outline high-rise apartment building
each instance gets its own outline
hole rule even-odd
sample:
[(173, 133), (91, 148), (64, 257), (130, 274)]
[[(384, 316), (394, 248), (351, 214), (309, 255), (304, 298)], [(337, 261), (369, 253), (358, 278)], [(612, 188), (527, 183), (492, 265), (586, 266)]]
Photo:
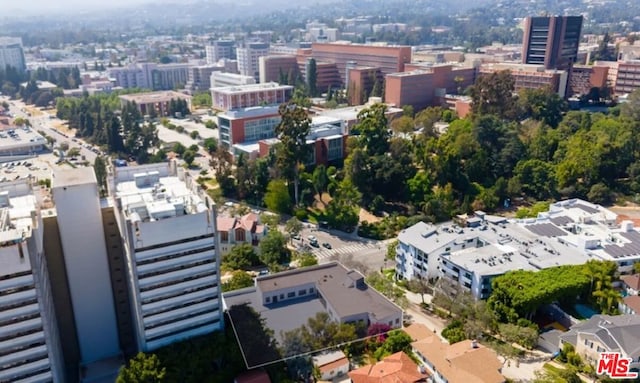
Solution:
[(119, 357), (121, 353), (109, 264), (106, 248), (98, 186), (93, 167), (58, 170), (52, 180), (52, 192), (57, 212), (57, 221), (69, 292), (79, 346), (80, 356), (80, 364), (85, 367), (99, 361)]
[(43, 225), (37, 198), (27, 180), (0, 183), (0, 382), (64, 382), (64, 368), (60, 340), (51, 292), (50, 278), (43, 246)]
[(238, 69), (240, 74), (253, 77), (257, 81), (259, 81), (259, 59), (260, 57), (269, 55), (269, 43), (259, 42), (250, 42), (245, 45), (245, 47), (237, 49)]
[(125, 88), (136, 88), (156, 90), (171, 90), (177, 87), (184, 87), (187, 83), (189, 79), (189, 64), (183, 63), (162, 64), (148, 63), (134, 63), (125, 67), (111, 68), (108, 71), (109, 77), (113, 78), (117, 86)]
[(529, 17), (525, 18), (523, 44), (522, 63), (542, 65), (547, 69), (556, 69), (567, 70), (576, 62), (581, 33), (583, 18), (582, 16), (547, 16), (545, 17)]
[(149, 351), (177, 341), (219, 330), (224, 327), (220, 291), (219, 257), (217, 248), (215, 204), (198, 186), (188, 173), (172, 163), (116, 168), (110, 180), (110, 190), (114, 198), (118, 224), (124, 243), (129, 290), (132, 307), (133, 325), (139, 351)]
[(26, 65), (21, 38), (9, 37), (0, 37), (0, 70), (4, 70), (8, 66), (12, 67), (22, 72), (26, 69)]
[(230, 59), (234, 58), (234, 49), (235, 43), (231, 40), (216, 40), (212, 44), (205, 47), (206, 60), (207, 64), (216, 64), (219, 60), (224, 59)]

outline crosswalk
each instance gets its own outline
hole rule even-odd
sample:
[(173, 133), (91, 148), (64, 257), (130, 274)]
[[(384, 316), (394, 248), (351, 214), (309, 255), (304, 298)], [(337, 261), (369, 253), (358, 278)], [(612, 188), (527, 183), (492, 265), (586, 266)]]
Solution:
[(360, 242), (352, 244), (338, 248), (328, 249), (324, 248), (314, 249), (313, 253), (319, 260), (329, 258), (334, 255), (338, 255), (355, 254), (361, 251), (375, 249), (386, 250), (386, 245), (382, 242), (374, 241), (376, 242)]

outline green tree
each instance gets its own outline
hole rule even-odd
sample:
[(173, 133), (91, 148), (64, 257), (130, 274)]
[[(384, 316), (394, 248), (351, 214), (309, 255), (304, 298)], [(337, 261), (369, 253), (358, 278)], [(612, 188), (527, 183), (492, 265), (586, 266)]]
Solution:
[(360, 147), (364, 149), (369, 156), (380, 155), (384, 155), (389, 149), (389, 143), (390, 133), (386, 116), (387, 108), (385, 104), (374, 104), (374, 105), (359, 112), (357, 117), (359, 122), (353, 129), (361, 134), (358, 139)]
[(217, 140), (214, 138), (206, 138), (203, 143), (204, 148), (210, 153), (210, 154), (215, 152), (217, 148), (218, 144)]
[(512, 94), (515, 88), (515, 81), (509, 70), (504, 71), (500, 71), (489, 74), (481, 75), (470, 89), (470, 93), (472, 100), (472, 112), (474, 116), (492, 114), (497, 116), (502, 119), (512, 119), (516, 117), (517, 111), (514, 98)]
[(349, 178), (345, 178), (340, 183), (325, 211), (325, 215), (330, 225), (335, 228), (342, 229), (354, 228), (358, 224), (359, 218), (359, 203), (362, 197), (361, 193), (357, 189), (350, 180)]
[(227, 254), (223, 256), (223, 264), (228, 267), (235, 270), (247, 270), (252, 266), (257, 265), (260, 261), (252, 245), (248, 243), (242, 243), (236, 245), (232, 247), (231, 251)]
[(288, 188), (285, 182), (281, 180), (271, 180), (267, 187), (267, 191), (264, 197), (264, 202), (269, 210), (281, 214), (286, 214), (290, 212), (292, 207), (292, 202), (290, 197)]
[(408, 334), (401, 330), (396, 330), (390, 332), (384, 341), (381, 346), (374, 351), (374, 355), (377, 360), (380, 360), (388, 356), (401, 351), (409, 353), (411, 349), (411, 344), (413, 340)]
[(166, 368), (162, 367), (159, 359), (156, 354), (145, 354), (141, 352), (130, 360), (126, 366), (121, 367), (115, 383), (160, 383), (165, 381), (166, 372)]
[(405, 134), (414, 132), (415, 124), (413, 118), (404, 115), (391, 121), (391, 129), (396, 133), (403, 133)]
[(195, 159), (196, 155), (193, 151), (189, 150), (187, 150), (182, 154), (182, 158), (185, 162), (188, 167), (190, 167), (192, 166)]
[(94, 162), (94, 170), (100, 191), (101, 196), (105, 196), (107, 191), (107, 173), (106, 164), (104, 160), (101, 156), (97, 156)]
[(254, 282), (253, 278), (246, 272), (241, 270), (237, 270), (233, 272), (233, 273), (231, 278), (225, 283), (223, 283), (222, 287), (223, 291), (231, 291), (253, 286)]
[(272, 270), (276, 270), (279, 266), (279, 265), (290, 261), (290, 251), (287, 247), (285, 238), (278, 230), (270, 230), (267, 234), (260, 242), (259, 247), (260, 249), (259, 258), (262, 263), (266, 265)]
[(322, 199), (322, 195), (327, 189), (329, 182), (329, 177), (327, 173), (327, 170), (325, 166), (321, 164), (316, 167), (313, 172), (312, 177), (313, 186), (320, 199), (324, 205), (324, 200)]
[(317, 65), (315, 59), (311, 58), (308, 63), (307, 76), (307, 86), (309, 90), (310, 97), (316, 97), (318, 92), (317, 89)]
[(318, 260), (313, 254), (306, 252), (297, 256), (297, 261), (298, 267), (306, 267), (313, 266), (318, 264)]
[(306, 139), (310, 131), (311, 121), (306, 112), (301, 106), (291, 103), (280, 105), (279, 112), (281, 117), (281, 121), (275, 129), (277, 135), (280, 140), (280, 144), (277, 149), (277, 158), (279, 167), (284, 170), (284, 175), (294, 182), (294, 200), (297, 207), (300, 201), (299, 194), (300, 172), (309, 158), (310, 152), (310, 148), (306, 143)]
[(519, 93), (518, 105), (523, 112), (523, 117), (530, 117), (536, 120), (541, 121), (555, 129), (561, 121), (563, 113), (569, 108), (567, 102), (549, 87), (535, 89), (522, 89)]
[(285, 225), (285, 232), (289, 234), (290, 238), (291, 238), (296, 235), (300, 234), (300, 233), (303, 229), (303, 224), (295, 217), (293, 217), (288, 220), (287, 221)]

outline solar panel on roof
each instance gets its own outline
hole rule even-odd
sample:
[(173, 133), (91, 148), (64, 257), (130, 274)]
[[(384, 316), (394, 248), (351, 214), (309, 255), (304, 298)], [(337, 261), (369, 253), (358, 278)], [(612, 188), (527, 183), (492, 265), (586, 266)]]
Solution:
[(586, 212), (589, 213), (593, 214), (598, 212), (598, 210), (593, 208), (592, 207), (581, 204), (576, 204), (575, 207), (581, 209)]
[(541, 224), (528, 225), (524, 227), (526, 228), (535, 234), (543, 236), (551, 237), (560, 236), (566, 235), (566, 232), (553, 224), (549, 223), (543, 223)]

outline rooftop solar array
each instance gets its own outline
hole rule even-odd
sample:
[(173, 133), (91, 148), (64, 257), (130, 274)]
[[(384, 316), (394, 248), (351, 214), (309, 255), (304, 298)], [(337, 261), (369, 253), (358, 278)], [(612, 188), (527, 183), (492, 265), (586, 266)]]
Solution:
[(554, 237), (568, 235), (565, 231), (551, 223), (542, 223), (540, 224), (525, 225), (525, 228), (537, 235), (549, 237)]
[(554, 224), (559, 226), (563, 226), (567, 224), (575, 222), (574, 221), (574, 220), (567, 216), (557, 216), (559, 217), (550, 218), (550, 221)]
[(620, 233), (621, 236), (630, 241), (630, 243), (627, 243), (622, 246), (616, 245), (607, 245), (603, 246), (604, 250), (610, 255), (615, 258), (624, 257), (633, 255), (640, 254), (640, 233), (635, 231), (627, 232)]
[(582, 204), (576, 203), (574, 206), (574, 207), (579, 208), (588, 213), (593, 214), (597, 213), (600, 211), (592, 207)]

